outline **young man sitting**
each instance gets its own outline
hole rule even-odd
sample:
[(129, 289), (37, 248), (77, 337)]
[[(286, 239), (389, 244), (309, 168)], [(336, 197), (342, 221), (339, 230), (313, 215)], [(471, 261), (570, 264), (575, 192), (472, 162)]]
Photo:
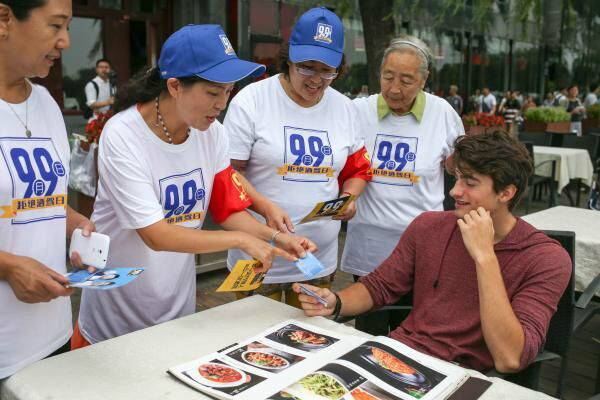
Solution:
[[(309, 287), (326, 300), (329, 306), (325, 307), (302, 293), (299, 298), (306, 315), (357, 315), (382, 306), (396, 303), (405, 294), (413, 292), (413, 309), (407, 318), (390, 336), (422, 352), (481, 371), (494, 368), (500, 372), (515, 372), (525, 367), (534, 360), (544, 342), (549, 322), (569, 280), (572, 269), (569, 255), (559, 244), (512, 213), (527, 187), (527, 179), (532, 170), (531, 160), (524, 146), (502, 131), (474, 136), (464, 136), (457, 139), (450, 167), (456, 178), (456, 183), (450, 193), (456, 202), (456, 210), (444, 212), (424, 212), (410, 224), (392, 253), (376, 270), (349, 287), (335, 294), (327, 289)], [(293, 290), (300, 291), (296, 283)]]

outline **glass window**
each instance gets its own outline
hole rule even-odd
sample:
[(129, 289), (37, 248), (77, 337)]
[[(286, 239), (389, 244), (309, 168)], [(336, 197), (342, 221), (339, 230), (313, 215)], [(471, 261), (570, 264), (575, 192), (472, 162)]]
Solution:
[(95, 77), (95, 64), (98, 59), (102, 58), (103, 54), (102, 31), (102, 21), (99, 19), (74, 17), (70, 25), (70, 31), (71, 47), (63, 53), (62, 60), (63, 85), (64, 95), (64, 109), (80, 109), (80, 105), (85, 103), (85, 97), (84, 88), (88, 81)]
[(149, 13), (153, 13), (155, 10), (155, 1), (153, 0), (135, 0), (133, 8), (135, 12)]
[(459, 32), (446, 31), (437, 33), (429, 39), (425, 38), (429, 45), (433, 54), (434, 58), (433, 64), (430, 69), (431, 73), (429, 80), (429, 86), (433, 92), (443, 97), (448, 95), (450, 85), (457, 85), (459, 88), (459, 94), (464, 95), (465, 88), (461, 86), (463, 82), (463, 63), (464, 57), (463, 50), (466, 46), (463, 34)]
[(507, 69), (508, 41), (500, 38), (480, 35), (473, 35), (471, 61), (472, 65), (471, 84), (472, 91), (478, 88), (487, 87), (496, 94), (505, 90), (508, 82), (506, 78), (508, 71)]
[(534, 44), (522, 42), (514, 42), (513, 46), (512, 63), (512, 76), (511, 89), (520, 91), (523, 93), (530, 94), (537, 93), (538, 89), (537, 85), (539, 80), (538, 65), (538, 48)]
[(122, 8), (122, 0), (98, 0), (98, 5), (100, 8), (104, 8), (117, 10), (121, 10)]
[(255, 34), (262, 34), (279, 36), (279, 14), (278, 3), (273, 0), (251, 0), (250, 5), (250, 22), (251, 32)]

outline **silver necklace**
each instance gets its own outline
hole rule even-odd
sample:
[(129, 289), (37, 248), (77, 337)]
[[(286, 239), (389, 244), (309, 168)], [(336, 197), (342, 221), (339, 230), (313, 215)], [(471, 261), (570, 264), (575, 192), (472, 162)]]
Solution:
[(18, 120), (23, 126), (25, 129), (25, 134), (27, 138), (30, 138), (32, 135), (31, 131), (28, 127), (28, 98), (25, 103), (26, 109), (26, 118), (24, 123), (22, 120), (13, 108), (7, 101), (3, 100), (8, 106)]
[[(165, 125), (161, 114), (159, 108), (159, 98), (158, 96), (155, 100), (155, 105), (157, 114), (157, 118), (162, 129), (168, 140), (169, 144), (173, 144), (173, 142), (172, 138)], [(190, 129), (188, 128), (187, 132), (186, 132), (189, 137), (189, 135)]]

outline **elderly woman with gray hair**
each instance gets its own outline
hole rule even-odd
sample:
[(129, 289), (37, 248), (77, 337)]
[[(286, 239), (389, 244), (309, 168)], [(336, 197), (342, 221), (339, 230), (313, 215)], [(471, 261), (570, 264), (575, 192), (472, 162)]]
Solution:
[[(431, 50), (422, 40), (411, 36), (404, 36), (392, 40), (384, 52), (380, 70), (381, 93), (354, 100), (361, 131), (364, 135), (365, 145), (371, 156), (371, 182), (357, 201), (357, 214), (349, 223), (341, 265), (341, 270), (353, 274), (355, 278), (366, 275), (380, 265), (391, 253), (409, 223), (423, 211), (442, 210), (444, 197), (444, 162), (452, 152), (452, 145), (457, 136), (465, 134), (461, 119), (448, 102), (423, 91), (428, 77), (432, 59)], [(378, 315), (378, 320), (388, 323)]]

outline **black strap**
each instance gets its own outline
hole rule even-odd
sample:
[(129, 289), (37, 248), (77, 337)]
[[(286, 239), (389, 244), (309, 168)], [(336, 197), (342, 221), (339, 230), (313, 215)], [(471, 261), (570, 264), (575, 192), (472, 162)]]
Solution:
[(95, 89), (96, 93), (96, 101), (98, 101), (99, 91), (99, 87), (97, 83), (93, 80), (89, 81), (92, 83)]

